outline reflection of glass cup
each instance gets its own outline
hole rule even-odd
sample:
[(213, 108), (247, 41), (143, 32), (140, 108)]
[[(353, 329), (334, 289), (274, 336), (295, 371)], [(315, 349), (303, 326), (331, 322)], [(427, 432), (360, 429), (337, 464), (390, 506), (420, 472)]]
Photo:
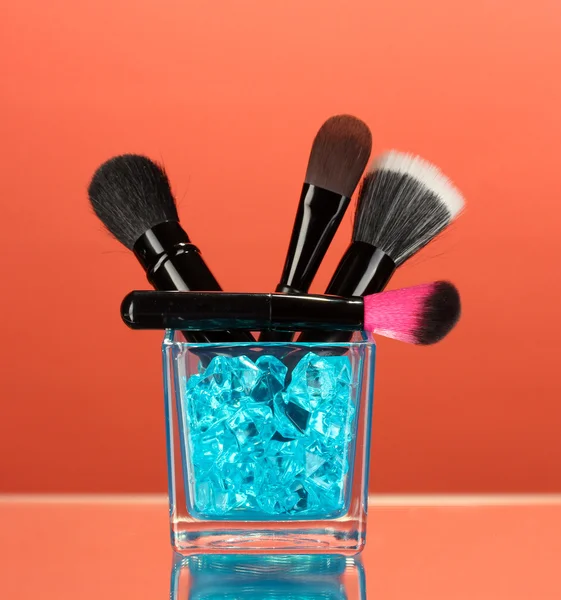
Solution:
[(208, 550), (224, 552), (262, 551), (266, 552), (303, 553), (324, 550), (348, 554), (359, 553), (365, 542), (370, 426), (375, 354), (374, 342), (357, 333), (351, 342), (338, 344), (246, 343), (231, 345), (185, 343), (179, 333), (167, 332), (163, 345), (168, 443), (169, 489), (172, 544), (177, 552)]
[(172, 572), (170, 600), (343, 600), (359, 600), (366, 597), (364, 572), (361, 564), (355, 558), (330, 555), (197, 555), (186, 557), (175, 555)]

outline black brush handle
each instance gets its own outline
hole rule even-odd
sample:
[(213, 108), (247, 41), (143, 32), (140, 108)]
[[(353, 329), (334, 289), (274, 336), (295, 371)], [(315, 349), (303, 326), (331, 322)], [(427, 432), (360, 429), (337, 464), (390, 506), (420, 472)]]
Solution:
[[(307, 293), (331, 242), (340, 224), (350, 202), (350, 198), (320, 187), (305, 183), (302, 190), (280, 283), (275, 290), (280, 293)], [(260, 336), (259, 340), (264, 342), (273, 341), (278, 342), (289, 341), (293, 338), (291, 333), (276, 331), (265, 331)]]
[[(396, 266), (393, 260), (383, 251), (365, 242), (352, 242), (342, 258), (325, 292), (328, 295), (347, 296), (362, 296), (382, 292), (395, 270)], [(347, 332), (330, 332), (309, 330), (302, 333), (297, 342), (313, 342), (330, 343), (349, 342), (353, 336)]]
[[(155, 289), (165, 291), (220, 291), (221, 287), (205, 262), (198, 248), (190, 242), (188, 235), (177, 221), (168, 221), (157, 225), (142, 235), (135, 244), (133, 249), (134, 253), (145, 270), (148, 280)], [(194, 343), (218, 343), (233, 344), (241, 342), (255, 342), (254, 337), (248, 332), (217, 331), (207, 332), (200, 332), (183, 332), (187, 340)]]
[[(266, 330), (262, 332), (259, 337), (259, 342), (291, 342), (294, 336), (294, 331), (287, 331), (285, 330), (276, 329), (272, 330)], [(275, 291), (279, 293), (288, 295), (293, 294), (306, 293), (308, 290), (302, 291), (283, 284), (279, 284)]]
[(364, 319), (364, 302), (362, 298), (345, 298), (310, 295), (291, 295), (258, 293), (134, 291), (126, 296), (121, 305), (121, 318), (131, 329), (179, 329), (183, 331), (220, 330), (226, 328), (260, 330), (269, 327), (285, 328), (291, 330), (315, 327), (328, 330), (335, 329), (354, 331), (363, 327)]

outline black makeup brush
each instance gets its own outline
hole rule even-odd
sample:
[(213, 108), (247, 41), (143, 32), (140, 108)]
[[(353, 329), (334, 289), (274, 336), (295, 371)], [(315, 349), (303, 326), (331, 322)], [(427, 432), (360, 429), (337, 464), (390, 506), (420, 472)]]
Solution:
[(349, 331), (364, 330), (409, 343), (425, 345), (432, 344), (443, 338), (455, 326), (460, 314), (460, 298), (457, 290), (450, 282), (438, 281), (368, 296), (351, 298), (315, 295), (202, 292), (171, 292), (135, 291), (128, 294), (121, 304), (121, 318), (132, 329), (178, 329), (192, 331), (230, 328), (255, 330), (270, 327), (292, 330), (307, 327), (316, 327), (331, 331), (336, 330)]
[[(133, 252), (146, 272), (147, 278), (154, 288), (161, 290), (194, 290), (217, 291), (221, 288), (204, 261), (198, 248), (192, 243), (180, 224), (175, 202), (165, 170), (146, 157), (132, 154), (114, 157), (100, 166), (94, 174), (88, 190), (90, 202), (96, 214), (114, 237)], [(189, 333), (188, 340), (193, 342), (230, 343), (255, 341), (248, 332), (217, 331)]]
[[(464, 200), (459, 192), (439, 169), (421, 158), (392, 150), (376, 159), (365, 178), (359, 195), (353, 232), (352, 242), (340, 262), (326, 290), (326, 294), (346, 296), (362, 296), (383, 291), (395, 269), (425, 246), (447, 227), (463, 208)], [(343, 332), (335, 332), (327, 335), (318, 331), (308, 331), (301, 334), (298, 342), (349, 342), (350, 335)]]
[[(284, 267), (281, 280), (275, 291), (282, 293), (307, 293), (312, 282), (349, 204), (352, 195), (362, 175), (370, 156), (372, 141), (371, 133), (367, 125), (357, 118), (347, 115), (338, 115), (327, 120), (319, 130), (314, 140)], [(266, 331), (261, 334), (260, 341), (290, 341), (291, 333), (277, 331)]]

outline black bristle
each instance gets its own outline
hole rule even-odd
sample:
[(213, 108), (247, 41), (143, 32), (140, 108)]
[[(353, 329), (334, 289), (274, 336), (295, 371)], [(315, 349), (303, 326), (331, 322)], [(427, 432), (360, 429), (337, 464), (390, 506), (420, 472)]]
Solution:
[(439, 281), (434, 284), (434, 288), (431, 294), (426, 298), (421, 315), (420, 324), (414, 334), (418, 344), (423, 345), (433, 344), (439, 341), (447, 335), (459, 320), (461, 312), (461, 305), (459, 293), (456, 287), (451, 283), (444, 281)]
[(348, 115), (337, 115), (327, 120), (318, 131), (313, 143), (305, 179), (306, 183), (320, 187), (350, 198), (359, 182), (370, 157), (372, 142), (371, 132), (366, 124), (358, 118)]
[(146, 157), (138, 155), (128, 154), (112, 158), (101, 165), (94, 174), (88, 189), (89, 198), (93, 209), (110, 233), (131, 250), (135, 243), (147, 230), (165, 221), (178, 221), (178, 214), (167, 176), (164, 169)]
[(365, 177), (359, 195), (353, 232), (353, 240), (368, 243), (386, 252), (398, 266), (426, 245), (448, 226), (452, 218), (450, 213), (438, 195), (409, 174), (386, 170), (376, 170)]

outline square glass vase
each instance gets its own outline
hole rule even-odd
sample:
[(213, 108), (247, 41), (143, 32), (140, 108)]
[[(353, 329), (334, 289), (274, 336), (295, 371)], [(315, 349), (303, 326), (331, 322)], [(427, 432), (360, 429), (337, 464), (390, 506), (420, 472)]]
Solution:
[(365, 545), (371, 424), (376, 346), (369, 335), (356, 332), (349, 343), (314, 343), (282, 342), (225, 344), (187, 343), (180, 332), (167, 331), (163, 343), (163, 352), (171, 539), (175, 551), (184, 554), (205, 552), (336, 553), (351, 555), (360, 552)]

